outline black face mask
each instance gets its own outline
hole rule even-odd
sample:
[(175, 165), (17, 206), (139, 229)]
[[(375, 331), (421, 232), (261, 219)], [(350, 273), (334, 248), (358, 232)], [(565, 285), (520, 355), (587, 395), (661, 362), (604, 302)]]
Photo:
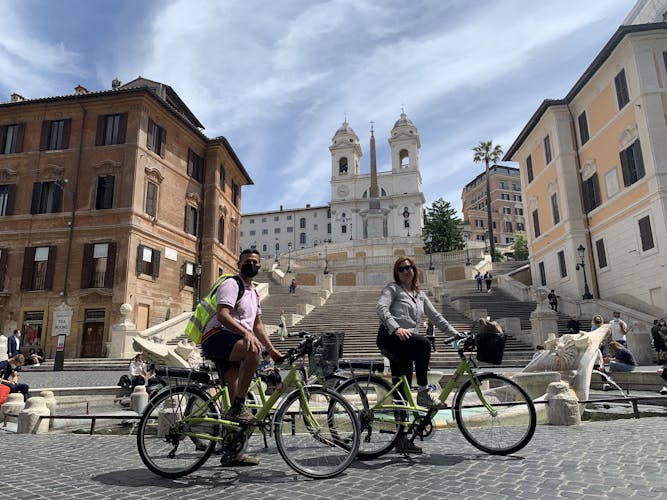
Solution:
[(254, 277), (258, 274), (259, 270), (259, 265), (251, 262), (247, 262), (242, 265), (240, 269), (242, 274), (245, 276), (250, 278)]

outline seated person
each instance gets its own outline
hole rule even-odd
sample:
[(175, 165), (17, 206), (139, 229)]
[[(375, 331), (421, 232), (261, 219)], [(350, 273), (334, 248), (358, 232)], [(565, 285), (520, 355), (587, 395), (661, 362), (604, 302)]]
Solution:
[(611, 341), (609, 344), (610, 358), (607, 371), (611, 372), (615, 371), (620, 372), (626, 372), (633, 371), (637, 365), (637, 363), (632, 353), (625, 347), (617, 341)]
[(665, 395), (667, 395), (667, 364), (661, 368), (657, 371), (658, 375), (665, 381), (665, 384), (660, 391), (660, 394)]
[(133, 388), (138, 385), (146, 385), (146, 381), (148, 377), (143, 360), (142, 353), (138, 353), (135, 357), (130, 363), (129, 367), (129, 371), (131, 380), (131, 387)]
[(0, 383), (9, 387), (10, 389), (10, 393), (15, 393), (19, 392), (23, 394), (24, 401), (28, 399), (29, 395), (29, 387), (27, 384), (19, 383), (18, 378), (18, 372), (25, 361), (23, 354), (18, 354), (5, 361), (0, 361)]
[(27, 357), (26, 355), (26, 360), (25, 364), (28, 365), (39, 366), (44, 360), (43, 350), (40, 348), (37, 352), (35, 348), (30, 348)]

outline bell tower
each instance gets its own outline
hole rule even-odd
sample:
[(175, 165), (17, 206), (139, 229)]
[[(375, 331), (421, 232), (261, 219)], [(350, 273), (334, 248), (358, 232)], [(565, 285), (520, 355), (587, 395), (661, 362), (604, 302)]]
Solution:
[(358, 136), (345, 120), (332, 138), (332, 142), (329, 148), (331, 155), (331, 163), (332, 173), (331, 178), (332, 200), (348, 199), (350, 195), (353, 195), (353, 179), (359, 176), (360, 171), (359, 162), (362, 152)]
[(397, 173), (408, 170), (419, 170), (419, 155), (420, 141), (417, 129), (408, 117), (403, 110), (398, 121), (396, 121), (391, 131), (391, 135), (389, 142), (391, 150), (392, 166), (392, 172)]

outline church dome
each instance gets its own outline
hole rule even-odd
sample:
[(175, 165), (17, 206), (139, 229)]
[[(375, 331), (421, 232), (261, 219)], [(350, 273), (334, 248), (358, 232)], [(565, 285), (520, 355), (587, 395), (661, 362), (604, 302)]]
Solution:
[(349, 125), (348, 121), (344, 121), (341, 126), (336, 132), (332, 140), (336, 143), (343, 140), (352, 140), (349, 142), (358, 142), (359, 140), (357, 135), (354, 131)]
[(399, 119), (395, 123), (392, 130), (396, 129), (397, 128), (406, 126), (414, 128), (416, 131), (416, 128), (411, 120), (407, 118), (407, 115), (403, 112), (402, 112)]

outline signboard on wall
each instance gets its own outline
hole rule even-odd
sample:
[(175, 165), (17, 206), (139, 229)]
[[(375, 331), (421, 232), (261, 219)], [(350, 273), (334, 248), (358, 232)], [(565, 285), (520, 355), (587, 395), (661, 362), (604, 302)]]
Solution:
[(71, 334), (71, 322), (73, 311), (72, 307), (63, 302), (53, 310), (52, 336), (69, 335)]

